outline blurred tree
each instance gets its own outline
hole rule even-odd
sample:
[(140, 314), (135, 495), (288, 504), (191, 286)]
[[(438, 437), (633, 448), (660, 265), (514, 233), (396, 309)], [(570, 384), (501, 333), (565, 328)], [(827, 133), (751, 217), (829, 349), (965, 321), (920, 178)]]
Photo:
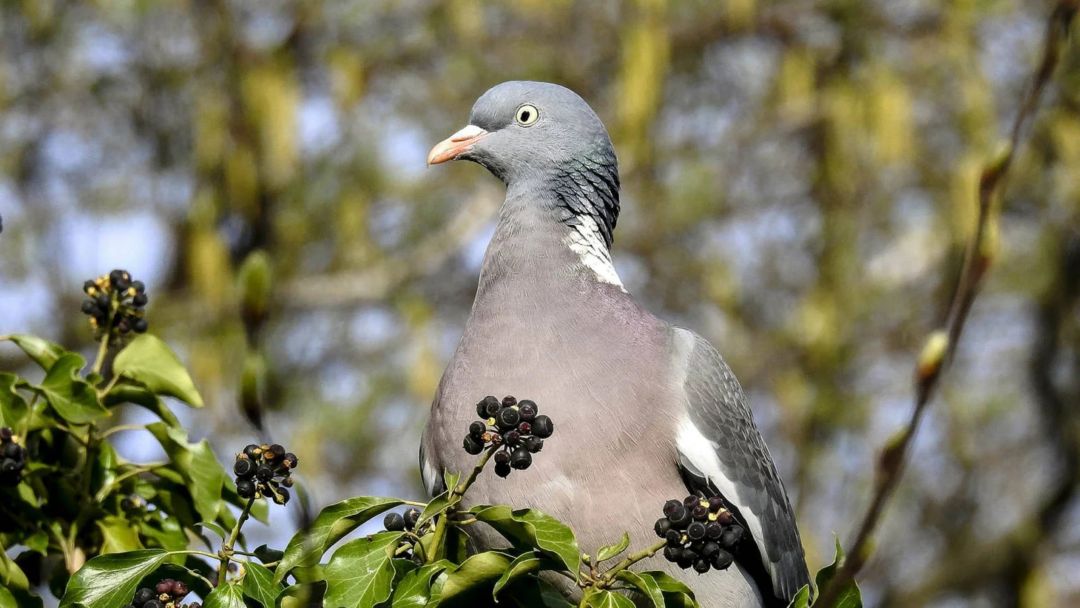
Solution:
[[(3, 0), (0, 11), (0, 333), (28, 329), (71, 343), (87, 337), (75, 314), (82, 279), (117, 265), (152, 279), (151, 314), (173, 344), (182, 344), (214, 416), (192, 420), (226, 453), (255, 432), (239, 415), (244, 374), (257, 374), (256, 400), (269, 433), (299, 450), (316, 501), (401, 489), (419, 494), (414, 453), (430, 397), (471, 303), (479, 262), (502, 191), (481, 171), (459, 166), (433, 174), (422, 170), (427, 147), (462, 125), (474, 98), (496, 82), (524, 77), (564, 82), (591, 102), (612, 131), (623, 163), (624, 205), (615, 247), (616, 264), (629, 288), (670, 320), (693, 327), (717, 343), (746, 386), (797, 506), (812, 566), (831, 558), (832, 533), (846, 534), (870, 479), (873, 450), (908, 416), (910, 364), (926, 331), (940, 319), (973, 214), (978, 167), (993, 151), (1036, 57), (1047, 3), (1006, 0), (794, 0), (580, 2), (181, 0), (118, 2)], [(1073, 44), (1002, 201), (1001, 259), (976, 309), (938, 407), (934, 407), (864, 583), (870, 605), (1063, 605), (1080, 602), (1080, 502), (1076, 499), (1080, 345), (1076, 252), (1080, 205), (1080, 51)], [(239, 269), (254, 251), (264, 251), (274, 289), (256, 326), (243, 320)], [(2, 351), (0, 368), (14, 366), (14, 353)]]

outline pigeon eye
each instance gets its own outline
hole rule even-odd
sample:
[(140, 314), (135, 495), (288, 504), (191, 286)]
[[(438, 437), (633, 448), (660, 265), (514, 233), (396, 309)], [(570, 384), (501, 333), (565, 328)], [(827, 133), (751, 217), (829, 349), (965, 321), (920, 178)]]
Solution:
[(517, 123), (523, 126), (529, 126), (536, 122), (538, 118), (538, 111), (533, 105), (525, 104), (518, 108), (516, 112), (515, 119)]

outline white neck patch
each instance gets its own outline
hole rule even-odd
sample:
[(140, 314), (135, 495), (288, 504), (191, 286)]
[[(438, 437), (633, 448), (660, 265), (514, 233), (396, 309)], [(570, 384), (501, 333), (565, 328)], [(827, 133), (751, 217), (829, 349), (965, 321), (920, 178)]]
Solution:
[(610, 253), (601, 236), (599, 228), (592, 216), (578, 215), (576, 223), (570, 225), (571, 230), (564, 240), (566, 244), (579, 258), (584, 266), (593, 272), (598, 281), (617, 286), (622, 292), (626, 291), (613, 265)]

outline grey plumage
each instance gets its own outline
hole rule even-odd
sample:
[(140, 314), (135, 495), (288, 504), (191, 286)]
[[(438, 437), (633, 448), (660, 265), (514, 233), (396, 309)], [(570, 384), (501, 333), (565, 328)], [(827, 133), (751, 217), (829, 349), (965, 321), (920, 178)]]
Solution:
[[(619, 210), (617, 162), (605, 128), (585, 102), (566, 88), (544, 83), (512, 82), (493, 87), (478, 100), (470, 117), (471, 125), (432, 150), (431, 163), (460, 158), (480, 163), (507, 184), (508, 192), (483, 264), (476, 298), (458, 347), (441, 380), (420, 448), (425, 482), (432, 488), (443, 469), (466, 470), (473, 460), (460, 447), (462, 434), (475, 416), (474, 403), (487, 394), (534, 399), (559, 429), (529, 469), (504, 480), (483, 474), (469, 494), (472, 501), (536, 507), (572, 525), (584, 551), (591, 552), (629, 530), (636, 547), (655, 542), (651, 530), (665, 500), (686, 495), (687, 488), (721, 494), (736, 507), (754, 538), (762, 563), (751, 553), (730, 569), (701, 576), (682, 571), (656, 557), (643, 566), (666, 570), (692, 585), (704, 607), (753, 606), (789, 598), (808, 578), (796, 525), (781, 482), (735, 378), (714, 348), (694, 333), (668, 325), (639, 306), (623, 288), (611, 263), (609, 249)], [(535, 122), (523, 125), (514, 114), (527, 107)], [(760, 585), (751, 576), (764, 571)], [(497, 540), (481, 534), (482, 544)]]

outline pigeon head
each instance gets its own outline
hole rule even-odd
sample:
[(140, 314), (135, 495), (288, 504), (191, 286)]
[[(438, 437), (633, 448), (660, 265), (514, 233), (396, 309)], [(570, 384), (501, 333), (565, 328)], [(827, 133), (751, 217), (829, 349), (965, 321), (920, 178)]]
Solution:
[(595, 225), (606, 246), (610, 247), (619, 208), (619, 182), (617, 161), (610, 138), (601, 120), (583, 99), (571, 90), (556, 84), (525, 81), (512, 81), (497, 85), (483, 94), (473, 106), (468, 125), (433, 147), (428, 157), (429, 165), (455, 160), (470, 160), (483, 166), (512, 189), (518, 186), (548, 195), (558, 220), (571, 225), (584, 221)]

